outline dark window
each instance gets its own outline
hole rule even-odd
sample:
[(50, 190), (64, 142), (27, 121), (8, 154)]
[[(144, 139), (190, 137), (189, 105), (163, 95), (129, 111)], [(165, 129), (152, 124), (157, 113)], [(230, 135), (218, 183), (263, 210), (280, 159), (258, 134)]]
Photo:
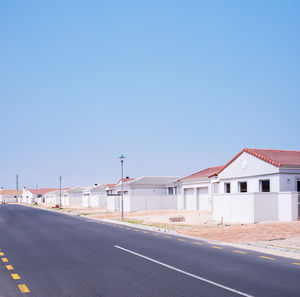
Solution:
[(230, 183), (225, 183), (225, 193), (230, 193), (231, 192)]
[(260, 188), (261, 192), (270, 192), (270, 180), (261, 180), (260, 183)]
[(173, 195), (173, 187), (168, 187), (168, 195)]
[(246, 192), (247, 192), (247, 182), (240, 182), (239, 184), (239, 188), (240, 192), (243, 192), (241, 193)]

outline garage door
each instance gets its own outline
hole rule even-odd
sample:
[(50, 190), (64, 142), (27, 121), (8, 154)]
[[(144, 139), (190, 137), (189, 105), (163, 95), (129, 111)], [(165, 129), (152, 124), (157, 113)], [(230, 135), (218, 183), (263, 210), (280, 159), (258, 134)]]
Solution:
[(189, 210), (195, 210), (195, 199), (194, 190), (193, 188), (191, 189), (184, 189), (184, 209)]
[(207, 211), (211, 211), (211, 205), (208, 192), (208, 187), (204, 187), (202, 188), (198, 188), (197, 191), (197, 208), (198, 210)]

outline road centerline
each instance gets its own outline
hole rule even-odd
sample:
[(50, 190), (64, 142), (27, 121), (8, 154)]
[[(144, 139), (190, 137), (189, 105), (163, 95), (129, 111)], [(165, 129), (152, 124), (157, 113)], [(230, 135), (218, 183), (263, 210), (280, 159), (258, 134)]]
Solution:
[(165, 263), (159, 261), (154, 259), (135, 252), (122, 247), (117, 245), (114, 245), (114, 247), (134, 255), (145, 259), (149, 261), (160, 265), (189, 276), (191, 277), (210, 284), (223, 289), (237, 294), (242, 296), (249, 297), (253, 297), (255, 296), (240, 291), (226, 286), (215, 282), (210, 280), (196, 275), (185, 271)]

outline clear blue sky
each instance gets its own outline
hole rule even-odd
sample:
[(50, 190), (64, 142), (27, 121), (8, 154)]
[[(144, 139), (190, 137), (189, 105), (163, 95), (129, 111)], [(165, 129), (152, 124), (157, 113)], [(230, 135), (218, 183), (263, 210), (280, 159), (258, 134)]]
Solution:
[(0, 185), (9, 188), (15, 187), (15, 174), (19, 172), (21, 186), (51, 187), (58, 185), (58, 176), (62, 175), (65, 186), (117, 181), (120, 174), (119, 154), (126, 154), (125, 175), (136, 177), (144, 175), (173, 175), (184, 176), (207, 167), (224, 164), (244, 147), (300, 150), (300, 1), (283, 0), (279, 1), (174, 1), (68, 1), (54, 0), (50, 1), (2, 1), (0, 5), (0, 135), (1, 139), (0, 158)]

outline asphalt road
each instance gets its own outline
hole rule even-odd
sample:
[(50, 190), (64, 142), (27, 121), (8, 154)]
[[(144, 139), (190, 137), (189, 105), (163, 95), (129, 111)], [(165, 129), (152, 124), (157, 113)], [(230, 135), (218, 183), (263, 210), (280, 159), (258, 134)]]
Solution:
[(292, 259), (271, 256), (228, 246), (219, 246), (204, 242), (133, 228), (92, 221), (86, 219), (18, 205), (0, 205), (0, 297), (15, 297), (25, 295), (39, 297), (92, 297), (96, 296), (107, 297), (161, 297), (214, 296), (219, 297), (232, 296), (279, 297), (300, 296), (300, 262)]

